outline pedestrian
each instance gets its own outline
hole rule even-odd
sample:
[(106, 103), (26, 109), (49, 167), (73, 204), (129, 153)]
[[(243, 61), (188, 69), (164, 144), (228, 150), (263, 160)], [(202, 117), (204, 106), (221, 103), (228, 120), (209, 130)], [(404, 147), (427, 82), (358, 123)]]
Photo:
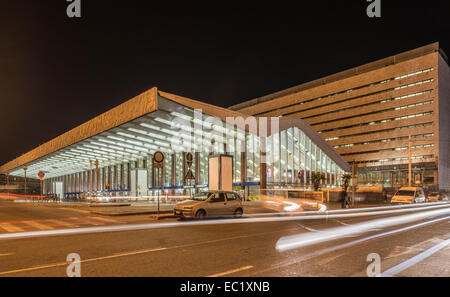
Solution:
[(351, 208), (350, 202), (349, 199), (349, 195), (346, 191), (345, 193), (344, 206), (343, 208)]
[(346, 208), (347, 190), (346, 186), (345, 188), (344, 186), (343, 191), (341, 194), (342, 197), (341, 202), (341, 208)]

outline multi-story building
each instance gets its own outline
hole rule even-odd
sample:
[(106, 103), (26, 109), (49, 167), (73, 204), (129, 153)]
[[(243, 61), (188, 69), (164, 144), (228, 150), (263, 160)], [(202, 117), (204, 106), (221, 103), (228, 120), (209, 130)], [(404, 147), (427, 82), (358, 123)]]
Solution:
[(450, 75), (447, 57), (436, 42), (429, 45), (351, 69), (263, 97), (257, 98), (231, 107), (230, 109), (256, 116), (299, 117), (309, 124), (349, 163), (353, 163), (357, 171), (358, 185), (383, 185), (387, 187), (394, 187), (408, 184), (409, 170), (409, 162), (411, 158), (412, 184), (421, 184), (427, 186), (438, 186), (442, 189), (450, 190), (450, 144)]

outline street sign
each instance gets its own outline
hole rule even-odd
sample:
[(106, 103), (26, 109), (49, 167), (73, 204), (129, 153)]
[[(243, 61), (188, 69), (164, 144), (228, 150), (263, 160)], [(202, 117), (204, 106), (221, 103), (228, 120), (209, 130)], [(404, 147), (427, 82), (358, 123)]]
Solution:
[(163, 167), (164, 155), (163, 153), (158, 151), (159, 152), (155, 152), (155, 154), (153, 156), (153, 164), (154, 168), (161, 168)]
[(185, 180), (194, 180), (195, 178), (195, 176), (193, 174), (191, 169), (190, 168), (185, 176)]
[(39, 176), (40, 180), (44, 180), (45, 176), (45, 172), (41, 171), (38, 172), (38, 178)]

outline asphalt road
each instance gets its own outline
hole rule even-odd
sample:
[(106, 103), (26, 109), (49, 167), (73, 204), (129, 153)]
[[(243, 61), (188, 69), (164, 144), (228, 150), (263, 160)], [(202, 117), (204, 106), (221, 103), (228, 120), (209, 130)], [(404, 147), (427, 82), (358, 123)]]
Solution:
[[(363, 210), (329, 213), (328, 217), (314, 213), (300, 217), (294, 215), (269, 215), (266, 209), (248, 209), (246, 218), (197, 221), (181, 221), (174, 219), (155, 221), (148, 216), (100, 217), (83, 210), (40, 207), (0, 202), (0, 276), (66, 276), (67, 265), (66, 256), (75, 252), (81, 256), (81, 276), (366, 276), (368, 266), (372, 263), (367, 261), (368, 254), (377, 253), (381, 258), (381, 272), (391, 272), (397, 276), (450, 276), (450, 246), (446, 240), (450, 239), (450, 205), (429, 204), (416, 209), (380, 209), (376, 212)], [(77, 230), (81, 233), (53, 235), (48, 233), (60, 230)], [(282, 245), (287, 242), (292, 244), (289, 249), (283, 250)], [(367, 226), (374, 219), (378, 223)], [(286, 236), (300, 236), (286, 240)], [(393, 213), (380, 213), (387, 210)]]

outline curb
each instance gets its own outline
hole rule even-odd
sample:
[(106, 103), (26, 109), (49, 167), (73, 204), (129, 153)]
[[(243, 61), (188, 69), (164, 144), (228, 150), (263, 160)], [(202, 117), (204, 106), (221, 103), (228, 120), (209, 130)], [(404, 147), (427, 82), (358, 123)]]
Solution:
[[(145, 215), (149, 214), (154, 215), (158, 214), (158, 212), (156, 211), (141, 211), (121, 212), (107, 212), (95, 211), (91, 211), (91, 213), (99, 215), (108, 216), (120, 216), (139, 215)], [(162, 214), (169, 214), (173, 213), (172, 209), (171, 211), (160, 211), (159, 213)]]

